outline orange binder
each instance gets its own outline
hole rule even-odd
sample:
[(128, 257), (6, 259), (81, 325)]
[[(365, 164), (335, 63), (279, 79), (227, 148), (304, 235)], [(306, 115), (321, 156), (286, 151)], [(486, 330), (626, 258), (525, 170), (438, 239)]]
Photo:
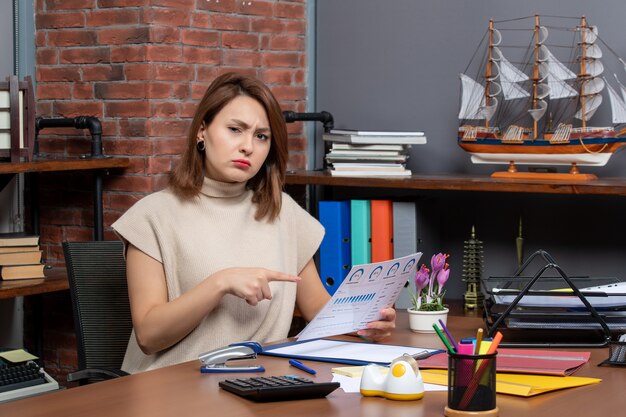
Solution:
[(391, 200), (371, 200), (371, 227), (372, 251), (371, 262), (377, 262), (386, 261), (394, 258), (393, 253), (393, 208)]

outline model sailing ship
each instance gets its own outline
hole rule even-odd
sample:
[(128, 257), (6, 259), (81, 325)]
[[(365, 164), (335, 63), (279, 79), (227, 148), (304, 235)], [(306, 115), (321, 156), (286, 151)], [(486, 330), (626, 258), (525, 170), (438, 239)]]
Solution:
[[(626, 75), (626, 63), (599, 38), (597, 27), (589, 25), (584, 17), (576, 20), (572, 27), (546, 25), (540, 15), (526, 18), (497, 22), (490, 20), (489, 28), (482, 42), (487, 48), (482, 64), (475, 64), (478, 74), (475, 78), (461, 73), (462, 94), (459, 114), (460, 126), (458, 136), (458, 144), (470, 154), (473, 163), (510, 163), (509, 172), (516, 172), (515, 164), (572, 165), (572, 173), (577, 173), (576, 165), (603, 166), (617, 150), (626, 145), (626, 90), (616, 75), (609, 81), (602, 61), (603, 49), (615, 56), (621, 77)], [(594, 115), (607, 118), (606, 113), (596, 112), (603, 103), (609, 102), (612, 115), (610, 126), (593, 126)], [(514, 45), (504, 38), (507, 34), (520, 39), (519, 32), (528, 32), (525, 46)], [(519, 28), (520, 22), (531, 20), (531, 27)], [(571, 22), (573, 18), (558, 18), (560, 23), (564, 20)], [(608, 100), (603, 100), (603, 94), (608, 95)], [(563, 40), (573, 35), (573, 40)], [(471, 61), (466, 72), (473, 66)], [(507, 57), (509, 51), (514, 58)]]

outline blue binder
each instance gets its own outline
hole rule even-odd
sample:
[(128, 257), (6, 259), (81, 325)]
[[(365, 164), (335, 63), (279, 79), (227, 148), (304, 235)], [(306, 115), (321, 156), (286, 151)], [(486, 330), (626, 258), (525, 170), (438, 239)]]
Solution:
[(349, 201), (319, 201), (319, 220), (324, 227), (326, 232), (320, 247), (320, 277), (325, 288), (331, 296), (337, 289), (351, 268), (350, 221), (350, 205)]
[(351, 200), (351, 210), (350, 214), (351, 218), (351, 259), (352, 265), (358, 265), (371, 263), (371, 223), (370, 200)]

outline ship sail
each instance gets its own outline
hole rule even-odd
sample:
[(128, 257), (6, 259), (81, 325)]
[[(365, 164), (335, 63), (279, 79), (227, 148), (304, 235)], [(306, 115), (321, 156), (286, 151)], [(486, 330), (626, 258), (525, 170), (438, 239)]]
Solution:
[(602, 96), (599, 94), (603, 91), (606, 84), (604, 80), (598, 76), (603, 71), (603, 67), (599, 59), (603, 56), (602, 51), (595, 42), (598, 37), (598, 31), (596, 26), (590, 27), (582, 27), (581, 32), (582, 41), (581, 46), (583, 52), (581, 60), (581, 76), (582, 81), (581, 92), (581, 108), (576, 112), (575, 117), (586, 122), (591, 119), (602, 102)]
[(530, 80), (528, 76), (518, 69), (505, 58), (499, 48), (493, 46), (493, 59), (497, 66), (499, 71), (499, 76), (503, 95), (505, 100), (511, 100), (521, 98), (529, 97), (530, 93), (522, 88), (518, 83)]
[[(611, 105), (612, 113), (612, 120), (614, 124), (626, 123), (626, 103), (622, 97), (615, 91), (607, 81), (606, 85)], [(622, 90), (623, 88), (620, 83)], [(623, 89), (622, 93), (623, 94)]]
[(578, 96), (578, 92), (565, 81), (577, 78), (576, 74), (569, 69), (555, 57), (545, 45), (540, 45), (540, 64), (539, 68), (540, 76), (547, 81), (550, 91), (549, 95), (550, 99), (559, 99)]
[[(470, 77), (464, 74), (460, 74), (462, 85), (462, 89), (461, 106), (458, 117), (459, 119), (480, 120), (490, 120), (495, 112), (498, 103), (497, 98), (490, 96), (490, 100), (489, 104), (486, 103), (485, 94), (485, 88)], [(497, 82), (491, 84), (497, 86)], [(499, 93), (499, 87), (496, 93)]]

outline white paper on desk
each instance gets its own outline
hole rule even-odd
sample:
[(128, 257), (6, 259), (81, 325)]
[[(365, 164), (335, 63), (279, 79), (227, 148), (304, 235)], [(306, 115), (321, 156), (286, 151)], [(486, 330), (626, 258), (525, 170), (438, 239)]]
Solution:
[(298, 340), (308, 340), (353, 332), (365, 328), (368, 322), (380, 320), (380, 310), (394, 304), (407, 281), (415, 276), (416, 268), (422, 252), (382, 262), (353, 266), (335, 293), (322, 309), (296, 338)]

